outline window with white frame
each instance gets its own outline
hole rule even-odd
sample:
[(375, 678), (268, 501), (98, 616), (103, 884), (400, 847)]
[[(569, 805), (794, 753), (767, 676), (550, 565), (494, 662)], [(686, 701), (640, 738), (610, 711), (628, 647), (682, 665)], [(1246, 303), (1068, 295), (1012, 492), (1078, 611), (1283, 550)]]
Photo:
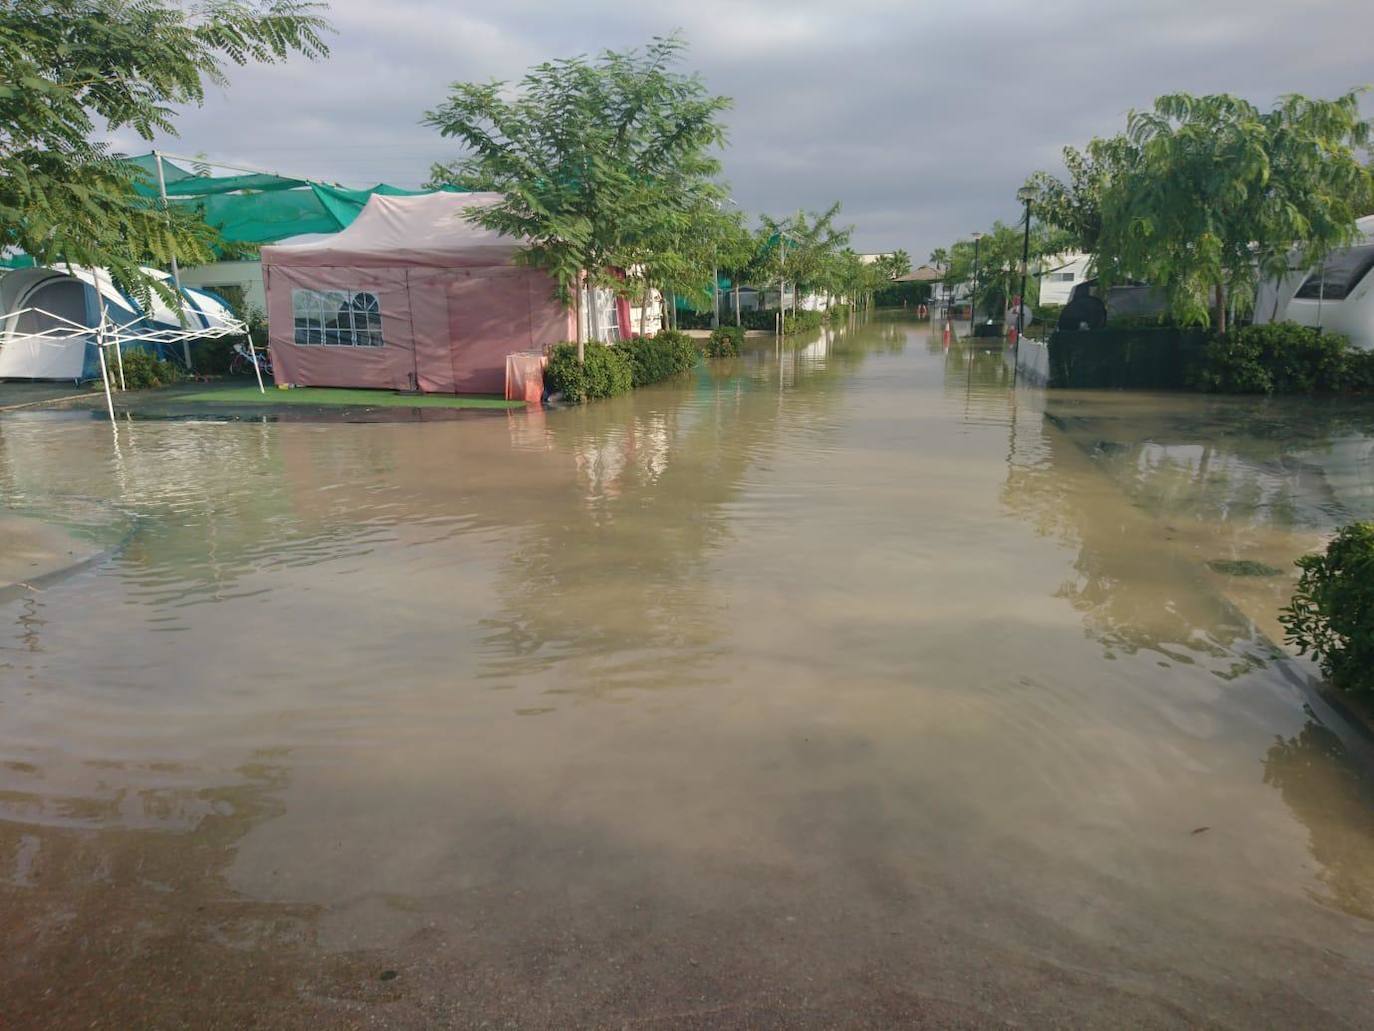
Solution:
[(292, 295), (295, 343), (302, 345), (377, 347), (384, 346), (379, 300), (375, 294), (363, 291), (294, 289)]

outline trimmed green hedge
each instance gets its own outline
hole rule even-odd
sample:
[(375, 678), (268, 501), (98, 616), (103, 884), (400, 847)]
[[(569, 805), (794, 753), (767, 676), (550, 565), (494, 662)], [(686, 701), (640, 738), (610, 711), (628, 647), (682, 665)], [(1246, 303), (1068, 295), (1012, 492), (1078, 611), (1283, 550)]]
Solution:
[(559, 343), (549, 350), (549, 360), (544, 371), (544, 382), (549, 392), (562, 395), (564, 400), (570, 403), (581, 403), (589, 400), (609, 397), (629, 392), (633, 384), (633, 369), (629, 354), (593, 341), (585, 345), (585, 362), (578, 363), (576, 343)]
[(1354, 350), (1344, 337), (1287, 322), (1246, 327), (1209, 340), (1190, 372), (1188, 385), (1194, 389), (1216, 393), (1308, 394), (1358, 391), (1374, 388), (1374, 353)]
[(711, 311), (698, 311), (678, 308), (674, 320), (677, 326), (682, 329), (710, 329), (712, 321)]
[(751, 309), (741, 311), (740, 316), (742, 326), (747, 329), (764, 330), (770, 332), (775, 332), (777, 311), (773, 309)]
[(652, 337), (635, 336), (616, 346), (629, 357), (632, 368), (632, 383), (635, 388), (654, 383), (692, 368), (699, 358), (699, 352), (693, 339), (678, 331), (664, 330)]
[(1221, 337), (1203, 328), (1120, 326), (1093, 331), (1054, 331), (1048, 339), (1051, 387), (1118, 389), (1194, 390), (1217, 393), (1302, 394), (1374, 391), (1374, 353), (1353, 349), (1344, 337), (1289, 323), (1242, 327)]
[(1291, 603), (1280, 616), (1289, 643), (1297, 645), (1301, 655), (1311, 651), (1333, 687), (1354, 693), (1374, 696), (1374, 523), (1357, 523), (1342, 528), (1323, 554), (1306, 555), (1297, 563), (1302, 572)]
[(695, 341), (682, 332), (665, 330), (653, 337), (636, 336), (612, 346), (594, 342), (585, 345), (585, 363), (578, 364), (576, 343), (560, 343), (551, 348), (544, 376), (545, 388), (552, 394), (561, 394), (564, 402), (575, 403), (614, 396), (667, 378), (692, 368), (700, 360), (700, 352)]

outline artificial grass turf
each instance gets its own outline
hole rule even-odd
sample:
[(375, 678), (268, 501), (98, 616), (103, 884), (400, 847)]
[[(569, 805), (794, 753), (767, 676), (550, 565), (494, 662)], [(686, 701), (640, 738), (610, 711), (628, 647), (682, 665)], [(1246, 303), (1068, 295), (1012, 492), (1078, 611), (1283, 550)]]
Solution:
[(418, 408), (425, 407), (505, 410), (524, 407), (524, 403), (487, 396), (405, 395), (383, 390), (336, 388), (300, 388), (281, 390), (269, 387), (264, 395), (254, 386), (236, 386), (181, 395), (175, 400), (183, 401), (233, 404), (247, 406), (272, 405), (299, 405)]

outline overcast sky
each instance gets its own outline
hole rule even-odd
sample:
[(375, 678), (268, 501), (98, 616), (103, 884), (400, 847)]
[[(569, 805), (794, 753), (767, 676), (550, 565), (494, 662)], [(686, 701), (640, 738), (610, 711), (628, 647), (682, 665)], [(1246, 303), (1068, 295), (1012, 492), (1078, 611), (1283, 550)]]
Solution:
[[(1035, 4), (982, 0), (935, 4), (904, 0), (651, 0), (643, 3), (555, 0), (335, 0), (327, 9), (337, 31), (328, 60), (231, 71), (231, 84), (179, 118), (180, 139), (157, 141), (160, 148), (358, 186), (384, 181), (412, 187), (424, 179), (432, 160), (454, 156), (453, 146), (417, 123), (453, 81), (514, 78), (542, 59), (628, 47), (679, 28), (691, 46), (684, 67), (700, 72), (711, 89), (734, 98), (723, 165), (736, 201), (750, 212), (819, 209), (839, 199), (859, 250), (908, 249), (918, 262), (960, 234), (1017, 216), (1013, 192), (1031, 170), (1058, 167), (1061, 147), (1121, 129), (1126, 113), (1166, 91), (1235, 92), (1266, 106), (1285, 91), (1328, 97), (1374, 79), (1374, 1), (1314, 0), (1286, 4), (1203, 0), (1042, 0)], [(147, 151), (148, 145), (124, 136), (114, 142), (128, 152)]]

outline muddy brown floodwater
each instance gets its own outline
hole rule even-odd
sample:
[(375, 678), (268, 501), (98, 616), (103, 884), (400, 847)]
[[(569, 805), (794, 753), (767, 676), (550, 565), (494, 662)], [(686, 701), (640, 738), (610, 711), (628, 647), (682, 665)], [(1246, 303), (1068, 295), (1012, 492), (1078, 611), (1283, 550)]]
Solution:
[[(69, 532), (109, 557), (0, 599), (0, 1027), (821, 1027), (842, 1026), (1353, 1027), (1374, 1025), (1374, 826), (1367, 740), (1312, 690), (1311, 670), (1273, 645), (1294, 559), (1345, 520), (1374, 517), (1374, 407), (1012, 390), (1001, 352), (945, 350), (916, 324), (881, 322), (774, 351), (769, 343), (677, 382), (583, 409), (394, 424), (150, 421), (124, 424), (117, 451), (98, 416), (25, 412), (0, 419), (0, 487), (6, 512)], [(1234, 560), (1272, 565), (1274, 577), (1230, 576)]]

